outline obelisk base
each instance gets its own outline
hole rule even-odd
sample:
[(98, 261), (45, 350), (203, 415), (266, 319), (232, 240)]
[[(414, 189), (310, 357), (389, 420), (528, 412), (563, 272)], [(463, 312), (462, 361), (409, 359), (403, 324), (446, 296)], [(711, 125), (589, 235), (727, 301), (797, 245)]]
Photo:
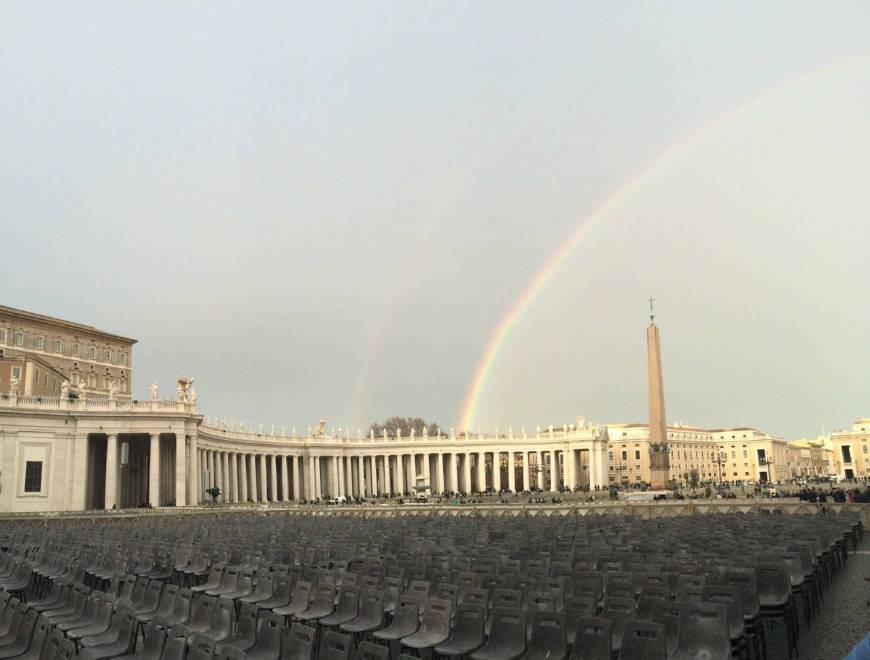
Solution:
[(669, 478), (669, 468), (650, 468), (650, 486), (652, 490), (663, 490), (667, 489)]

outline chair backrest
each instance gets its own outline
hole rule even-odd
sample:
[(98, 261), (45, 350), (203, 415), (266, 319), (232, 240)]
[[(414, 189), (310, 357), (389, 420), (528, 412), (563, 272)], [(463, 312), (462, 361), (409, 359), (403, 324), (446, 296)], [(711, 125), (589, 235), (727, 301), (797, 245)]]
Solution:
[(619, 656), (619, 660), (667, 660), (666, 628), (661, 624), (643, 621), (629, 621), (625, 627)]
[(465, 588), (460, 584), (459, 599), (459, 603), (470, 602), (482, 604), (485, 609), (488, 609), (489, 599), (489, 593), (486, 589), (475, 587), (469, 587)]
[(683, 601), (681, 608), (680, 627), (676, 653), (687, 657), (730, 658), (731, 644), (726, 606), (721, 603), (713, 603), (701, 601)]
[(237, 648), (224, 645), (220, 652), (216, 657), (219, 660), (244, 660), (247, 656), (245, 652)]
[(566, 646), (566, 617), (565, 612), (558, 612), (540, 610), (533, 612), (531, 630), (530, 651), (535, 653), (535, 657), (564, 657)]
[(50, 637), (52, 628), (52, 624), (47, 620), (45, 616), (40, 614), (36, 622), (35, 631), (31, 642), (30, 655), (39, 658)]
[(416, 595), (421, 598), (428, 597), (431, 586), (429, 582), (424, 580), (412, 580), (409, 585), (407, 592), (410, 594)]
[(250, 604), (246, 603), (241, 605), (237, 619), (237, 625), (235, 637), (250, 643), (246, 646), (252, 646), (256, 639), (257, 630), (258, 608), (255, 604)]
[(353, 638), (349, 635), (343, 634), (333, 631), (328, 631), (323, 634), (319, 644), (318, 660), (350, 660), (353, 644)]
[(491, 608), (508, 608), (519, 609), (523, 607), (523, 592), (515, 589), (496, 589), (493, 593), (491, 604)]
[(152, 619), (145, 627), (143, 632), (144, 638), (144, 644), (142, 649), (139, 653), (140, 656), (152, 660), (158, 660), (161, 658), (168, 634), (168, 630), (165, 619)]
[(283, 623), (283, 616), (267, 611), (263, 611), (259, 615), (258, 627), (256, 633), (256, 641), (255, 648), (261, 651), (266, 651), (270, 657), (276, 657), (281, 648), (281, 631)]
[(390, 652), (387, 647), (368, 641), (363, 641), (358, 645), (354, 660), (390, 660)]
[(215, 641), (209, 636), (202, 634), (194, 634), (190, 640), (189, 649), (186, 658), (189, 660), (213, 660)]
[(610, 620), (605, 618), (591, 617), (578, 619), (574, 641), (574, 650), (579, 648), (584, 650), (583, 658), (589, 660), (610, 660), (612, 656), (612, 624)]
[(494, 647), (490, 650), (495, 654), (502, 655), (506, 657), (517, 657), (524, 651), (526, 643), (526, 616), (524, 611), (518, 608), (494, 607), (492, 614), (491, 630), (488, 641), (487, 647)]
[(212, 616), (209, 628), (209, 634), (213, 637), (217, 636), (220, 640), (232, 635), (234, 616), (234, 601), (230, 598), (221, 596), (212, 610)]
[(133, 595), (133, 591), (136, 584), (136, 576), (129, 574), (124, 576), (121, 586), (121, 590), (119, 596), (120, 599), (125, 600), (131, 600)]
[(163, 583), (159, 580), (152, 580), (147, 584), (146, 592), (143, 599), (143, 606), (147, 606), (149, 612), (158, 606), (163, 590)]
[(218, 598), (214, 596), (200, 595), (193, 604), (190, 616), (190, 623), (191, 627), (206, 627), (210, 624), (215, 606)]
[(316, 634), (315, 629), (300, 623), (293, 623), (290, 627), (283, 630), (283, 637), (281, 645), (283, 657), (301, 660), (309, 660), (313, 658), (314, 641)]

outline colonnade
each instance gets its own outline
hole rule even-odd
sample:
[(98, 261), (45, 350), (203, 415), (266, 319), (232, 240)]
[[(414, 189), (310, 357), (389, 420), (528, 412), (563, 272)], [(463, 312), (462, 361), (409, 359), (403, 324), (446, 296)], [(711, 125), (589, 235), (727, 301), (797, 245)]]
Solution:
[(551, 447), (532, 450), (508, 448), (499, 449), (483, 448), (460, 450), (390, 448), (387, 452), (373, 448), (344, 450), (340, 453), (304, 448), (287, 451), (240, 451), (203, 447), (198, 450), (197, 467), (202, 491), (217, 485), (223, 502), (284, 502), (332, 497), (364, 497), (455, 492), (472, 493), (489, 492), (552, 491), (581, 487), (593, 490), (607, 487), (605, 443), (596, 442), (583, 449)]

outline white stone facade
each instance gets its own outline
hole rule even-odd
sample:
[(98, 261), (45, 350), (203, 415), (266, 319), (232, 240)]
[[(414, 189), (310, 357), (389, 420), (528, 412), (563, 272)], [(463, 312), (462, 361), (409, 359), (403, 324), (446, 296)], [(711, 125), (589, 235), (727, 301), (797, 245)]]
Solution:
[(223, 502), (286, 502), (329, 497), (377, 496), (419, 492), (463, 492), (540, 490), (607, 487), (607, 429), (584, 425), (517, 434), (380, 437), (315, 432), (300, 436), (226, 429), (225, 425), (205, 421), (192, 401), (73, 400), (27, 397), (2, 397), (0, 405), (0, 512), (61, 511), (198, 504), (208, 497), (204, 490), (213, 485), (219, 486)]

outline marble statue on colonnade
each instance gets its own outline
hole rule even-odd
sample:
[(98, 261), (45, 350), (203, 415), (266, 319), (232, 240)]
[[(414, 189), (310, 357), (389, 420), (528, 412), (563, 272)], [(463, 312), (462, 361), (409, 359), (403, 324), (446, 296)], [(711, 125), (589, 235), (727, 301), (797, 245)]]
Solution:
[(159, 390), (158, 386), (155, 381), (150, 387), (150, 395), (151, 401), (159, 401)]

